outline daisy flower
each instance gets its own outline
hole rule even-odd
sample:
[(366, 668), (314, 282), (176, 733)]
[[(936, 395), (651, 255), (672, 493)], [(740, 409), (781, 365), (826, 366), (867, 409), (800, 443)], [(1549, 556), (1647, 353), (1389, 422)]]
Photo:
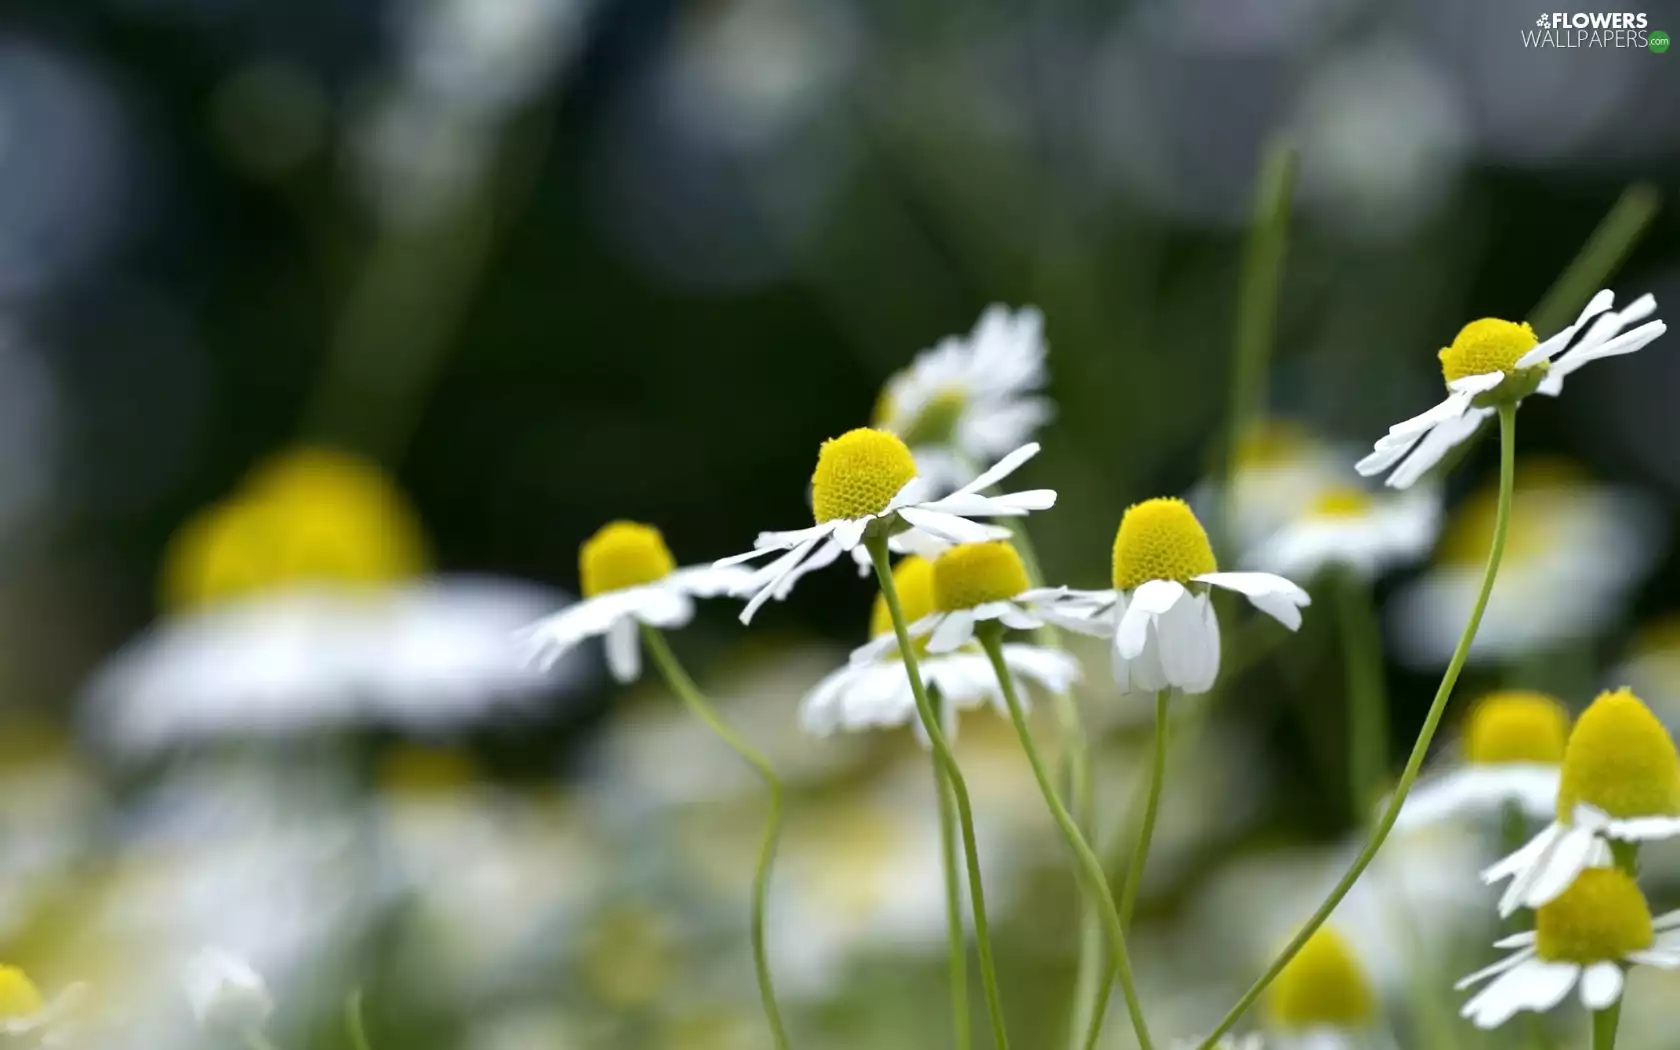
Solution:
[(1043, 489), (987, 497), (983, 491), (1007, 477), (1040, 450), (1036, 443), (1017, 448), (986, 471), (948, 496), (933, 500), (925, 499), (929, 484), (919, 476), (910, 449), (898, 437), (882, 430), (859, 428), (823, 443), (812, 480), (812, 505), (816, 526), (802, 530), (760, 533), (752, 551), (722, 559), (714, 565), (722, 569), (777, 552), (786, 552), (758, 570), (736, 595), (750, 598), (739, 619), (745, 624), (768, 599), (785, 597), (793, 581), (809, 571), (808, 564), (826, 565), (859, 546), (868, 536), (913, 529), (952, 544), (996, 539), (994, 528), (969, 520), (975, 517), (1014, 517), (1054, 506), (1055, 490)]
[[(883, 596), (877, 595), (870, 619), (871, 645), (858, 650), (848, 664), (824, 677), (804, 698), (801, 708), (802, 722), (811, 733), (825, 736), (837, 729), (853, 731), (913, 724), (925, 745), (927, 736), (916, 715), (915, 699), (897, 646), (890, 615)], [(986, 655), (970, 650), (933, 652), (930, 644), (917, 660), (925, 684), (940, 695), (945, 736), (955, 738), (958, 713), (990, 702), (1000, 713), (1007, 714), (999, 682)], [(1008, 644), (1003, 647), (1006, 662), (1015, 676), (1053, 693), (1064, 693), (1081, 677), (1078, 661), (1066, 653), (1036, 645)], [(901, 560), (892, 573), (906, 618), (920, 625), (936, 603), (938, 565), (915, 556)]]
[(1420, 415), (1396, 424), (1356, 466), (1361, 475), (1372, 476), (1390, 472), (1386, 484), (1397, 489), (1411, 486), (1456, 446), (1469, 439), (1500, 404), (1514, 404), (1534, 393), (1555, 396), (1561, 392), (1565, 378), (1592, 360), (1637, 351), (1667, 331), (1663, 321), (1651, 321), (1624, 333), (1625, 326), (1650, 316), (1656, 309), (1655, 299), (1647, 293), (1619, 312), (1611, 309), (1615, 296), (1604, 289), (1592, 298), (1575, 322), (1542, 343), (1529, 325), (1489, 317), (1468, 323), (1438, 355), (1449, 394), (1445, 400)]
[[(1658, 557), (1662, 520), (1648, 499), (1636, 493), (1594, 483), (1575, 464), (1530, 456), (1517, 464), (1511, 518), (1498, 580), (1470, 650), (1471, 661), (1511, 660), (1596, 636), (1619, 617), (1629, 593)], [(1497, 484), (1489, 484), (1465, 499), (1450, 517), (1427, 571), (1398, 591), (1388, 609), (1398, 659), (1419, 670), (1447, 664), (1477, 597), (1495, 525), (1498, 497)]]
[(1115, 678), (1122, 691), (1154, 692), (1173, 687), (1189, 695), (1208, 692), (1217, 677), (1220, 660), (1220, 633), (1208, 590), (1215, 586), (1242, 593), (1255, 607), (1294, 631), (1311, 599), (1303, 589), (1283, 577), (1263, 572), (1220, 572), (1205, 531), (1184, 500), (1159, 497), (1133, 505), (1124, 514), (1114, 541), (1112, 560), (1114, 590), (1075, 593), (1089, 601), (1093, 617), (1101, 617), (1114, 632), (1113, 667)]
[(947, 337), (888, 380), (875, 407), (873, 426), (899, 436), (913, 452), (919, 472), (938, 492), (952, 489), (973, 472), (974, 464), (989, 462), (1026, 443), (1053, 416), (1052, 402), (1037, 393), (1046, 383), (1043, 313), (1031, 306), (1012, 311), (999, 303), (986, 308), (969, 335)]
[(529, 626), (524, 633), (542, 667), (551, 666), (587, 638), (604, 636), (608, 666), (617, 682), (628, 683), (639, 678), (641, 667), (639, 628), (643, 625), (662, 628), (685, 626), (694, 616), (696, 597), (713, 597), (733, 592), (752, 577), (750, 570), (702, 565), (678, 569), (660, 531), (653, 526), (621, 520), (604, 525), (581, 546), (579, 557), (582, 600)]
[(241, 957), (217, 948), (204, 948), (189, 959), (182, 971), (183, 986), (195, 1019), (208, 1032), (239, 1036), (260, 1030), (273, 1010), (274, 1003), (264, 978)]
[(1235, 468), (1230, 479), (1210, 477), (1199, 482), (1188, 497), (1192, 508), (1202, 515), (1219, 513), (1221, 493), (1228, 487), (1230, 506), (1226, 509), (1238, 545), (1250, 551), (1309, 510), (1326, 489), (1346, 483), (1348, 472), (1345, 453), (1302, 423), (1286, 419), (1268, 419), (1247, 427), (1234, 450)]
[(1608, 863), (1610, 851), (1606, 840), (1631, 844), (1680, 836), (1680, 759), (1669, 733), (1643, 703), (1627, 689), (1601, 693), (1578, 719), (1565, 748), (1557, 799), (1557, 819), (1522, 848), (1483, 872), (1484, 882), (1511, 881), (1498, 904), (1501, 916), (1509, 915), (1519, 907), (1538, 908), (1561, 896), (1584, 870)]
[(1515, 806), (1528, 817), (1543, 818), (1555, 811), (1561, 767), (1569, 731), (1569, 714), (1562, 704), (1553, 698), (1536, 692), (1502, 691), (1481, 698), (1472, 710), (1463, 735), (1463, 762), (1424, 779), (1409, 794), (1396, 822), (1398, 827), (1422, 825), (1457, 816), (1483, 816), (1500, 813), (1506, 806)]
[(1299, 1050), (1342, 1050), (1381, 1041), (1378, 1032), (1378, 996), (1351, 944), (1332, 926), (1319, 927), (1280, 973), (1268, 990), (1265, 1006), (1266, 1022), (1274, 1046)]
[(1375, 495), (1351, 484), (1326, 485), (1304, 509), (1251, 549), (1244, 560), (1258, 569), (1307, 580), (1329, 569), (1344, 569), (1367, 579), (1424, 557), (1434, 542), (1440, 521), (1440, 501), (1437, 492), (1422, 488), (1393, 495)]
[(1461, 1014), (1482, 1029), (1496, 1028), (1522, 1010), (1545, 1012), (1558, 1005), (1578, 985), (1582, 1006), (1594, 1011), (1611, 1008), (1622, 999), (1626, 966), (1647, 965), (1669, 970), (1680, 968), (1680, 911), (1653, 918), (1634, 878), (1614, 867), (1585, 870), (1563, 893), (1537, 909), (1534, 931), (1516, 934), (1495, 942), (1495, 947), (1518, 949), (1500, 961), (1457, 982), (1460, 991), (1490, 978), (1496, 978), (1466, 1003)]

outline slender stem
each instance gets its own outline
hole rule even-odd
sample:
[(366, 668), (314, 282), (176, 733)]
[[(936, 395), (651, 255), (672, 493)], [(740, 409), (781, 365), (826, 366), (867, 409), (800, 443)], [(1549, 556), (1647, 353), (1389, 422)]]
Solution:
[(921, 723), (951, 791), (961, 828), (981, 977), (996, 1050), (1007, 1050), (1008, 1040), (992, 949), (970, 799), (964, 778), (946, 740), (923, 683), (892, 573), (886, 538), (883, 534), (866, 538), (866, 543), (893, 626)]
[(346, 1026), (353, 1050), (372, 1050), (366, 1032), (362, 1007), (362, 991), (356, 988), (347, 997), (345, 1006)]
[[(960, 1050), (968, 1050), (973, 1045), (968, 1000), (966, 934), (962, 913), (962, 888), (957, 856), (958, 850), (955, 812), (948, 783), (939, 764), (936, 760), (933, 764), (934, 781), (938, 804), (942, 863), (945, 887), (948, 940), (948, 963), (953, 1015), (954, 1044)], [(931, 703), (937, 708), (943, 703), (936, 687), (929, 690)]]
[(1351, 568), (1340, 574), (1334, 583), (1340, 605), (1343, 658), (1348, 708), (1348, 765), (1350, 796), (1358, 826), (1365, 824), (1381, 798), (1387, 758), (1388, 709), (1384, 677), (1380, 630), (1375, 617), (1369, 584)]
[[(1129, 929), (1143, 877), (1163, 790), (1169, 731), (1168, 691), (1163, 690), (1155, 694), (1155, 730), (1150, 779), (1136, 845), (1132, 852), (1118, 908), (1123, 929)], [(1108, 996), (1107, 991), (1115, 976), (1115, 969), (1112, 959), (1106, 959), (1101, 997), (1086, 1026), (1083, 1044), (1084, 1050), (1094, 1050), (1100, 1037)]]
[(1235, 534), (1231, 502), (1241, 443), (1265, 411), (1268, 372), (1273, 342), (1279, 289), (1288, 239), (1288, 220), (1298, 154), (1292, 143), (1280, 136), (1267, 144), (1261, 160), (1253, 220), (1244, 252), (1239, 282), (1228, 441), (1226, 455), (1222, 539), (1228, 545)]
[(1571, 263), (1547, 291), (1531, 315), (1532, 324), (1542, 338), (1557, 332), (1584, 306), (1588, 299), (1625, 260), (1659, 209), (1661, 193), (1651, 184), (1639, 183), (1629, 186), (1595, 229)]
[(983, 625), (977, 633), (992, 665), (1016, 730), (1043, 797), (1079, 864), (1088, 893), (1096, 898), (1107, 930), (1117, 973), (1141, 1050), (1154, 1050), (1136, 988), (1122, 923), (1101, 861), (1088, 844), (1061, 800), (1034, 743), (1002, 649), (1002, 627), (994, 622)]
[(1613, 1050), (1616, 1039), (1622, 1002), (1619, 1000), (1607, 1008), (1592, 1012), (1592, 1050)]
[(1219, 1038), (1229, 1031), (1326, 920), (1370, 864), (1390, 832), (1416, 778), (1444, 712), (1482, 618), (1498, 569), (1505, 543), (1511, 506), (1514, 474), (1515, 404), (1499, 407), (1501, 442), (1500, 486), (1493, 539), (1478, 596), (1394, 792), (1369, 841), (1333, 890), (1257, 981), (1243, 995), (1196, 1050), (1212, 1050)]
[(769, 796), (768, 811), (753, 884), (750, 931), (756, 974), (762, 1003), (777, 1050), (787, 1050), (787, 1038), (774, 990), (765, 938), (765, 919), (770, 878), (780, 832), (783, 787), (780, 780), (767, 760), (716, 712), (680, 664), (660, 631), (644, 624), (641, 629), (644, 644), (672, 689), (692, 712), (698, 717), (733, 751), (756, 770), (765, 783)]

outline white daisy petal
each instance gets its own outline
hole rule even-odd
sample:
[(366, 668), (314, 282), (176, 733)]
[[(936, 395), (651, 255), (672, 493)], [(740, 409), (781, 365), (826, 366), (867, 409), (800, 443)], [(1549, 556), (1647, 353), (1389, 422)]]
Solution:
[(1587, 967), (1581, 979), (1580, 997), (1583, 1005), (1590, 1010), (1600, 1010), (1609, 1007), (1620, 999), (1624, 981), (1623, 972), (1620, 966), (1613, 962), (1600, 962)]
[(1396, 469), (1386, 483), (1389, 487), (1401, 490), (1408, 489), (1436, 465), (1454, 448), (1473, 437), (1486, 420), (1496, 414), (1494, 409), (1480, 409), (1471, 407), (1455, 419), (1445, 421), (1429, 432), (1417, 445), (1412, 455)]
[(1195, 580), (1242, 593), (1257, 609), (1271, 616), (1290, 630), (1298, 629), (1302, 621), (1301, 607), (1310, 604), (1311, 600), (1306, 591), (1283, 577), (1261, 572), (1216, 572), (1198, 575)]
[(1660, 320), (1646, 323), (1635, 329), (1595, 345), (1582, 344), (1565, 353), (1553, 362), (1552, 368), (1556, 378), (1561, 380), (1588, 363), (1603, 358), (1631, 353), (1639, 350), (1666, 332), (1666, 324)]
[(1550, 854), (1540, 861), (1521, 898), (1523, 905), (1530, 908), (1538, 908), (1554, 900), (1563, 894), (1593, 859), (1597, 836), (1580, 829), (1572, 829), (1558, 838)]
[(1509, 935), (1494, 942), (1493, 946), (1497, 949), (1505, 949), (1525, 947), (1534, 945), (1537, 941), (1537, 932), (1530, 930)]
[(974, 633), (975, 616), (973, 610), (964, 609), (945, 613), (931, 635), (928, 642), (928, 651), (936, 653), (944, 653), (954, 651), (973, 639)]
[(962, 544), (984, 542), (991, 537), (990, 527), (971, 521), (966, 518), (929, 509), (932, 505), (901, 508), (897, 513), (905, 521), (917, 529), (953, 544)]
[(978, 493), (996, 484), (1011, 474), (1040, 451), (1040, 444), (1033, 442), (1024, 445), (1007, 454), (989, 469), (958, 489), (956, 494)]
[(1628, 962), (1668, 970), (1680, 969), (1680, 944), (1668, 949), (1658, 946), (1651, 949), (1630, 952), (1624, 957)]
[(1461, 991), (1514, 968), (1535, 956), (1535, 952), (1531, 949), (1513, 953), (1486, 967), (1460, 979), (1453, 986), (1455, 991)]
[(1603, 830), (1610, 837), (1625, 841), (1652, 841), (1680, 836), (1680, 817), (1653, 816), (1609, 821)]
[(1448, 382), (1448, 388), (1455, 394), (1476, 395), (1490, 391), (1501, 385), (1506, 377), (1502, 370), (1462, 377)]
[(1557, 1005), (1576, 983), (1580, 974), (1580, 967), (1566, 963), (1553, 963), (1531, 958), (1502, 975), (1465, 1004), (1461, 1014), (1483, 1029), (1498, 1027), (1521, 1010), (1543, 1012)]
[(1135, 659), (1143, 650), (1150, 622), (1170, 609), (1188, 593), (1181, 583), (1164, 580), (1149, 580), (1133, 591), (1130, 602), (1121, 618), (1116, 636), (1118, 653), (1125, 659)]
[(605, 647), (608, 666), (615, 680), (621, 683), (634, 682), (640, 675), (639, 629), (635, 621), (627, 617), (616, 622), (608, 631), (605, 637)]
[(747, 625), (758, 609), (772, 597), (776, 595), (777, 589), (785, 578), (797, 570), (802, 562), (825, 537), (817, 536), (806, 540), (759, 571), (758, 580), (759, 589), (750, 599), (739, 616), (740, 622)]

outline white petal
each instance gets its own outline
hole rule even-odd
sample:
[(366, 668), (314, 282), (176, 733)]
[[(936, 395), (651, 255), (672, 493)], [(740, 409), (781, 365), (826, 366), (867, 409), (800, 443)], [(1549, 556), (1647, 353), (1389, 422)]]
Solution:
[(1420, 433), (1411, 435), (1406, 439), (1385, 445), (1383, 439), (1379, 441), (1373, 451), (1358, 461), (1355, 465), (1356, 472), (1363, 477), (1375, 476), (1383, 473), (1402, 460), (1411, 449), (1424, 435)]
[(1627, 953), (1625, 958), (1628, 962), (1668, 970), (1680, 969), (1680, 946), (1666, 949), (1659, 945), (1650, 949)]
[(1163, 673), (1169, 682), (1187, 695), (1199, 695), (1210, 691), (1217, 677), (1221, 658), (1219, 629), (1210, 598), (1203, 594), (1178, 603), (1156, 621), (1156, 627), (1159, 657)]
[(1414, 484), (1445, 457), (1448, 452), (1473, 436), (1486, 419), (1495, 414), (1494, 409), (1479, 409), (1471, 407), (1461, 416), (1444, 422), (1435, 428), (1419, 442), (1413, 454), (1394, 473), (1387, 481), (1388, 487), (1403, 490)]
[(985, 542), (991, 535), (989, 526), (970, 521), (965, 518), (931, 509), (932, 504), (918, 507), (904, 507), (897, 512), (901, 518), (919, 530), (954, 544)]
[(776, 594), (778, 586), (790, 575), (797, 570), (802, 562), (825, 537), (812, 537), (757, 572), (760, 589), (748, 602), (739, 616), (740, 622), (748, 625), (752, 617), (761, 606)]
[(1044, 621), (1033, 613), (1011, 602), (993, 603), (999, 607), (992, 617), (1013, 630), (1035, 630), (1045, 625)]
[(636, 680), (640, 672), (639, 629), (635, 621), (627, 617), (616, 622), (606, 634), (605, 642), (607, 662), (613, 676), (619, 683), (628, 683)]
[(1408, 438), (1421, 435), (1439, 424), (1459, 417), (1470, 405), (1474, 395), (1455, 392), (1426, 411), (1392, 426), (1385, 437), (1377, 442), (1377, 448), (1390, 448), (1398, 444), (1405, 443)]
[(1607, 288), (1595, 294), (1574, 322), (1542, 342), (1518, 359), (1514, 367), (1521, 369), (1530, 367), (1554, 356), (1566, 346), (1579, 328), (1589, 319), (1610, 309), (1613, 304), (1613, 293)]
[(836, 557), (839, 551), (849, 551), (857, 547), (867, 527), (875, 520), (874, 516), (840, 520), (835, 523), (832, 536), (837, 548)]
[(1605, 1009), (1620, 999), (1624, 981), (1622, 969), (1616, 962), (1600, 962), (1587, 967), (1581, 979), (1580, 997), (1583, 1005), (1590, 1010)]
[(1531, 959), (1501, 976), (1466, 1004), (1461, 1013), (1480, 1028), (1489, 1029), (1499, 1026), (1520, 1010), (1543, 1012), (1557, 1005), (1576, 983), (1581, 969), (1577, 965), (1565, 963), (1550, 963), (1535, 959)]
[(1588, 867), (1593, 856), (1597, 837), (1592, 833), (1576, 828), (1559, 837), (1549, 855), (1542, 858), (1533, 871), (1533, 875), (1521, 897), (1521, 903), (1528, 908), (1538, 908), (1561, 896), (1574, 882), (1581, 872)]
[(1136, 588), (1126, 609), (1120, 620), (1116, 643), (1119, 654), (1126, 659), (1135, 659), (1142, 651), (1148, 635), (1149, 622), (1169, 610), (1188, 593), (1181, 583), (1165, 580), (1150, 580)]
[(994, 485), (1012, 473), (1040, 451), (1040, 446), (1037, 442), (1024, 445), (1006, 455), (989, 469), (957, 490), (958, 494), (976, 493)]
[(737, 566), (718, 568), (713, 565), (699, 565), (677, 569), (660, 582), (664, 585), (697, 597), (712, 597), (736, 593), (754, 578), (755, 571)]
[(1512, 934), (1495, 941), (1493, 946), (1498, 949), (1507, 949), (1531, 946), (1537, 943), (1537, 931), (1530, 930)]
[(1480, 970), (1459, 979), (1454, 985), (1454, 990), (1461, 991), (1514, 968), (1527, 960), (1535, 957), (1535, 952), (1531, 949), (1511, 954)]
[(1482, 871), (1481, 878), (1484, 883), (1491, 884), (1525, 870), (1550, 848), (1553, 841), (1565, 832), (1564, 826), (1554, 821), (1533, 837), (1523, 846)]
[(1008, 644), (1002, 647), (1006, 663), (1015, 673), (1031, 680), (1050, 693), (1064, 694), (1081, 678), (1081, 667), (1079, 661), (1068, 653), (1039, 646), (1020, 644)]
[(1309, 605), (1311, 600), (1306, 591), (1283, 577), (1261, 572), (1213, 572), (1194, 577), (1198, 581), (1236, 591), (1245, 595), (1256, 608), (1268, 614), (1291, 630), (1297, 630), (1302, 621), (1300, 607)]
[(1462, 377), (1448, 382), (1448, 387), (1454, 394), (1467, 394), (1473, 396), (1493, 390), (1502, 384), (1506, 377), (1504, 372), (1497, 371)]
[(974, 633), (975, 616), (972, 610), (957, 610), (944, 614), (929, 639), (928, 648), (929, 652), (942, 653), (954, 651), (973, 639)]
[(1673, 910), (1654, 917), (1653, 922), (1653, 929), (1659, 932), (1674, 929), (1680, 929), (1680, 910)]
[(1618, 840), (1639, 842), (1666, 839), (1680, 835), (1680, 817), (1652, 816), (1610, 821), (1604, 829), (1605, 834)]
[(1546, 379), (1559, 382), (1586, 364), (1598, 359), (1631, 353), (1641, 349), (1666, 332), (1666, 324), (1661, 320), (1650, 322), (1597, 345), (1582, 344), (1560, 356), (1552, 365), (1552, 372)]

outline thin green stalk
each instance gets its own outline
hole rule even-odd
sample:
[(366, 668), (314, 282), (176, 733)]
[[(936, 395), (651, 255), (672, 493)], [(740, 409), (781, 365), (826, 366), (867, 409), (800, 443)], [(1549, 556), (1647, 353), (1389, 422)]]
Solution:
[[(1132, 852), (1119, 906), (1119, 914), (1123, 930), (1129, 928), (1143, 877), (1163, 790), (1169, 731), (1168, 690), (1162, 690), (1155, 694), (1155, 730), (1150, 780), (1136, 845)], [(1101, 1033), (1108, 997), (1108, 991), (1114, 979), (1115, 969), (1112, 959), (1107, 959), (1098, 1003), (1086, 1026), (1083, 1044), (1084, 1050), (1094, 1050)]]
[(1356, 823), (1363, 825), (1382, 797), (1387, 759), (1388, 709), (1384, 677), (1381, 635), (1368, 582), (1350, 568), (1333, 581), (1338, 598), (1348, 710), (1348, 767), (1351, 804), (1356, 807)]
[(1660, 208), (1660, 192), (1650, 184), (1638, 183), (1629, 186), (1595, 229), (1571, 263), (1547, 291), (1529, 318), (1543, 339), (1562, 329), (1627, 257)]
[(886, 536), (880, 533), (865, 540), (892, 623), (920, 719), (938, 763), (943, 770), (956, 807), (962, 835), (981, 976), (996, 1050), (1007, 1050), (1008, 1040), (993, 956), (970, 799), (965, 780), (946, 740), (923, 683), (892, 573)]
[(1259, 979), (1250, 987), (1196, 1050), (1211, 1050), (1221, 1036), (1228, 1032), (1321, 926), (1367, 868), (1386, 839), (1415, 780), (1444, 712), (1484, 613), (1504, 550), (1512, 499), (1514, 472), (1515, 404), (1499, 407), (1501, 442), (1500, 486), (1493, 539), (1479, 593), (1392, 797), (1367, 844), (1326, 899), (1296, 934)]
[(1090, 847), (1061, 800), (1034, 743), (1002, 649), (1002, 626), (993, 622), (981, 626), (977, 634), (993, 668), (1016, 730), (1045, 802), (1079, 864), (1088, 893), (1096, 898), (1106, 928), (1119, 979), (1141, 1050), (1154, 1050), (1136, 987), (1123, 928), (1101, 860)]
[(1621, 1010), (1621, 1003), (1620, 999), (1609, 1007), (1592, 1013), (1592, 1050), (1613, 1050), (1615, 1044)]
[(667, 682), (694, 715), (698, 717), (733, 751), (756, 770), (765, 783), (769, 796), (767, 817), (753, 884), (750, 931), (756, 974), (762, 1003), (777, 1050), (787, 1050), (787, 1038), (774, 990), (765, 938), (765, 918), (770, 878), (780, 832), (783, 787), (767, 760), (716, 712), (680, 664), (660, 631), (644, 624), (641, 630), (644, 643)]
[(360, 989), (354, 989), (347, 998), (345, 1006), (346, 1026), (353, 1050), (372, 1050), (366, 1032), (362, 1007), (362, 993)]
[(1253, 220), (1245, 247), (1239, 281), (1228, 442), (1224, 466), (1226, 478), (1222, 538), (1228, 544), (1234, 534), (1231, 499), (1238, 464), (1240, 444), (1265, 413), (1268, 373), (1274, 338), (1278, 296), (1288, 239), (1289, 212), (1297, 164), (1297, 151), (1291, 141), (1279, 136), (1266, 145), (1260, 165)]
[[(970, 1050), (972, 1038), (966, 969), (966, 935), (962, 914), (961, 875), (958, 868), (955, 813), (947, 781), (939, 764), (936, 760), (932, 766), (938, 805), (942, 863), (945, 887), (948, 940), (948, 964), (953, 1016), (954, 1043), (958, 1050)], [(943, 702), (936, 687), (929, 689), (930, 701), (938, 714)]]

